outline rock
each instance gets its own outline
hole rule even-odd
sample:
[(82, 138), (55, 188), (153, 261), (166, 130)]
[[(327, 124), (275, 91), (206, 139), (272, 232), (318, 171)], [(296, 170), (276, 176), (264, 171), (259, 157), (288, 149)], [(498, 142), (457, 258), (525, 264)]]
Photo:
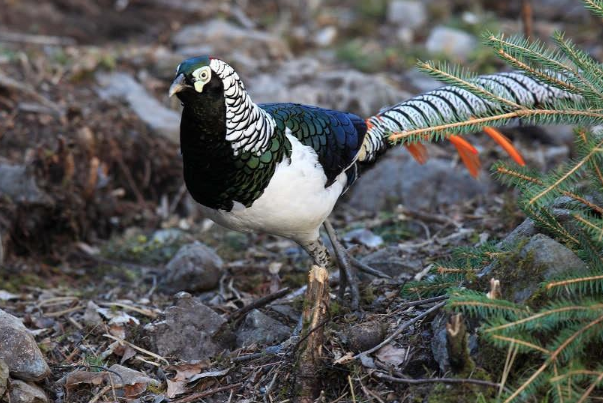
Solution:
[(337, 37), (337, 29), (333, 26), (328, 26), (321, 29), (315, 34), (314, 38), (314, 42), (317, 46), (322, 47), (327, 47), (332, 45)]
[(470, 34), (460, 30), (442, 26), (438, 26), (432, 30), (426, 42), (426, 48), (429, 53), (436, 54), (442, 54), (459, 62), (466, 61), (471, 52), (473, 52), (477, 45), (475, 37)]
[[(177, 47), (176, 51), (184, 57), (191, 57), (206, 54), (218, 55), (230, 64), (240, 63), (248, 66), (251, 73), (254, 67), (267, 66), (277, 60), (284, 60), (291, 56), (290, 50), (285, 42), (277, 36), (254, 29), (245, 29), (224, 20), (214, 19), (204, 23), (185, 26), (172, 37), (172, 43)], [(238, 72), (240, 66), (236, 65)]]
[(293, 102), (320, 106), (340, 110), (345, 110), (363, 116), (369, 116), (376, 113), (385, 106), (395, 104), (411, 97), (409, 93), (396, 89), (395, 85), (378, 75), (369, 75), (353, 70), (330, 70), (316, 60), (305, 58), (290, 61), (281, 65), (276, 72), (256, 75), (246, 82), (247, 86), (252, 97), (255, 102)]
[(349, 346), (350, 350), (356, 353), (370, 349), (382, 342), (385, 338), (387, 329), (384, 323), (381, 323), (377, 321), (371, 321), (352, 325), (343, 331), (341, 336), (343, 340)]
[(579, 273), (588, 271), (586, 264), (568, 248), (547, 236), (543, 234), (535, 234), (523, 247), (516, 256), (517, 261), (496, 261), (484, 269), (480, 276), (487, 275), (501, 280), (503, 297), (512, 300), (517, 303), (525, 303), (540, 289), (542, 282), (552, 279), (566, 273)]
[(534, 222), (531, 218), (527, 218), (517, 227), (502, 240), (496, 246), (500, 248), (510, 247), (517, 244), (523, 240), (528, 239), (537, 233), (538, 231)]
[(401, 276), (405, 278), (410, 278), (423, 269), (423, 265), (421, 259), (412, 259), (395, 246), (389, 246), (368, 255), (361, 259), (362, 262), (375, 269), (379, 270), (395, 279)]
[(426, 7), (424, 2), (416, 0), (394, 0), (389, 3), (387, 15), (387, 19), (390, 23), (413, 29), (416, 29), (426, 25), (428, 16)]
[(10, 393), (9, 394), (11, 403), (47, 403), (48, 399), (46, 395), (42, 389), (35, 385), (29, 384), (25, 382), (18, 380), (12, 380), (11, 383)]
[(5, 360), (0, 359), (0, 400), (6, 391), (9, 374), (9, 370), (8, 365), (3, 361)]
[(99, 313), (100, 307), (92, 301), (88, 301), (87, 306), (82, 319), (83, 319), (84, 324), (92, 328), (96, 327), (104, 323), (102, 318)]
[(343, 236), (343, 240), (349, 243), (361, 244), (370, 248), (376, 248), (382, 245), (384, 241), (382, 237), (365, 228), (360, 228), (348, 232)]
[(206, 291), (215, 288), (218, 284), (222, 273), (223, 261), (214, 250), (196, 241), (194, 243), (182, 246), (173, 258), (166, 266), (166, 276), (163, 282), (163, 286), (175, 292), (180, 291)]
[(434, 90), (443, 86), (443, 84), (425, 73), (421, 72), (416, 69), (410, 69), (403, 74), (404, 79), (413, 87), (420, 93), (428, 92)]
[(406, 150), (399, 147), (391, 150), (374, 168), (362, 175), (349, 192), (349, 202), (352, 207), (362, 210), (374, 212), (388, 210), (397, 205), (401, 204), (411, 209), (425, 209), (440, 205), (457, 203), (479, 196), (486, 196), (491, 185), (491, 178), (484, 173), (477, 180), (471, 177), (462, 164), (452, 169), (451, 161), (434, 158), (421, 165), (414, 161)]
[(179, 142), (180, 115), (179, 113), (164, 106), (138, 82), (131, 75), (121, 72), (97, 74), (96, 78), (101, 87), (98, 90), (100, 97), (104, 99), (116, 98), (125, 100), (142, 121), (146, 123), (151, 130), (175, 143)]
[(16, 203), (23, 204), (39, 205), (49, 207), (53, 205), (52, 199), (38, 187), (32, 171), (23, 165), (0, 164), (0, 195), (6, 196)]
[(236, 338), (237, 346), (244, 347), (254, 344), (265, 345), (269, 345), (277, 343), (285, 339), (290, 336), (291, 330), (280, 322), (264, 314), (258, 310), (255, 309), (248, 313), (236, 333)]
[(33, 337), (19, 319), (1, 310), (0, 311), (0, 360), (3, 360), (8, 366), (11, 376), (29, 381), (37, 381), (45, 378), (50, 375), (50, 370), (44, 358)]
[(226, 335), (215, 340), (214, 336), (226, 321), (214, 311), (187, 293), (181, 292), (176, 297), (176, 305), (170, 307), (165, 310), (165, 319), (159, 322), (155, 322), (143, 327), (148, 333), (149, 341), (154, 351), (165, 357), (176, 357), (181, 360), (187, 361), (202, 360), (212, 357), (221, 352), (231, 342)]

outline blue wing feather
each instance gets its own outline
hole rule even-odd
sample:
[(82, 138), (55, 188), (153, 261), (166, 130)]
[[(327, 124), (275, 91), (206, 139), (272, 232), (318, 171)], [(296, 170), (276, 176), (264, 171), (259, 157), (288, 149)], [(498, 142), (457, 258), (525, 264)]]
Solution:
[(357, 171), (355, 167), (355, 161), (367, 131), (367, 126), (364, 120), (354, 114), (298, 104), (284, 103), (258, 105), (268, 112), (275, 120), (279, 130), (290, 129), (292, 134), (303, 144), (313, 148), (318, 156), (318, 160), (325, 172), (327, 179), (326, 187), (330, 186), (341, 173), (346, 171), (348, 175), (348, 187), (357, 177)]

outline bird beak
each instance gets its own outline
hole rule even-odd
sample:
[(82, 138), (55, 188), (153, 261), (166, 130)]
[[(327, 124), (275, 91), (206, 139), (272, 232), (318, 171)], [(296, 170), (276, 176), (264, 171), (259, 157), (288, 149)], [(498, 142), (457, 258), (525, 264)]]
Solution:
[(182, 91), (187, 88), (191, 86), (185, 84), (185, 78), (183, 74), (179, 74), (173, 82), (169, 89), (169, 97), (171, 97), (175, 94)]

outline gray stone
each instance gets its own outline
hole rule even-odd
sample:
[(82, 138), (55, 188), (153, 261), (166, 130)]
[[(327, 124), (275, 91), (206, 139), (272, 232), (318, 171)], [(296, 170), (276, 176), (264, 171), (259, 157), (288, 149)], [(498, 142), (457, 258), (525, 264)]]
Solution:
[(206, 359), (214, 356), (224, 350), (230, 341), (227, 336), (219, 337), (214, 337), (226, 321), (214, 311), (194, 298), (190, 294), (182, 292), (177, 295), (176, 305), (170, 307), (165, 310), (165, 319), (148, 325), (144, 327), (147, 333), (152, 348), (161, 355), (165, 357), (176, 357), (181, 360), (189, 361)]
[(246, 316), (236, 333), (236, 342), (239, 347), (249, 346), (253, 344), (266, 345), (274, 344), (283, 340), (290, 336), (291, 330), (280, 322), (264, 314), (255, 308)]
[(335, 41), (337, 37), (337, 29), (333, 26), (328, 26), (323, 28), (316, 33), (314, 37), (314, 43), (318, 46), (323, 47), (327, 47), (332, 45)]
[(360, 228), (348, 232), (344, 235), (342, 239), (348, 243), (352, 243), (361, 244), (370, 248), (376, 248), (382, 245), (384, 241), (382, 237), (365, 228)]
[(380, 343), (385, 339), (387, 332), (387, 326), (383, 323), (376, 321), (370, 321), (351, 325), (342, 331), (341, 337), (351, 350), (356, 353), (368, 350), (374, 347)]
[(379, 270), (388, 275), (394, 278), (398, 278), (401, 276), (405, 278), (410, 278), (423, 269), (423, 265), (421, 259), (413, 259), (406, 255), (407, 254), (394, 246), (389, 246), (368, 255), (361, 259), (362, 262), (375, 269)]
[(1, 310), (0, 311), (0, 359), (6, 363), (9, 369), (11, 376), (29, 381), (37, 381), (45, 378), (50, 375), (50, 370), (34, 338), (19, 319)]
[(413, 29), (420, 28), (426, 24), (428, 16), (427, 10), (424, 2), (416, 0), (392, 0), (389, 5), (387, 16), (388, 22)]
[(478, 44), (476, 38), (472, 35), (464, 31), (442, 26), (438, 26), (432, 30), (426, 42), (426, 47), (427, 51), (433, 54), (442, 54), (459, 62), (466, 61), (471, 52), (473, 52)]
[(395, 85), (382, 76), (365, 74), (354, 70), (333, 70), (318, 61), (313, 59), (304, 58), (292, 60), (281, 65), (278, 71), (257, 75), (246, 81), (247, 87), (255, 102), (293, 102), (320, 106), (333, 109), (350, 111), (361, 116), (371, 116), (387, 105), (393, 105), (411, 97), (409, 93), (396, 89)]
[[(480, 273), (480, 277), (486, 276), (501, 279), (503, 296), (517, 303), (524, 303), (530, 299), (541, 286), (542, 282), (558, 277), (566, 273), (584, 273), (588, 270), (586, 264), (568, 248), (547, 236), (543, 234), (536, 234), (525, 244), (517, 256), (518, 260), (530, 262), (530, 270), (521, 271), (508, 262), (503, 267), (498, 260), (489, 265)], [(518, 231), (513, 241), (520, 240), (533, 231), (532, 227), (533, 223), (527, 221), (519, 227), (525, 226), (525, 234)], [(509, 282), (508, 277), (512, 276), (513, 280)], [(506, 273), (507, 269), (513, 273)]]
[(10, 403), (48, 403), (48, 398), (42, 389), (35, 385), (31, 384), (18, 380), (11, 381), (10, 396)]
[(138, 82), (131, 75), (121, 72), (97, 74), (96, 78), (101, 87), (97, 90), (102, 99), (116, 98), (125, 100), (131, 108), (143, 122), (148, 125), (151, 130), (175, 143), (179, 143), (179, 137), (180, 115), (179, 113), (164, 106)]
[(9, 197), (13, 202), (23, 204), (29, 204), (47, 206), (52, 206), (52, 199), (38, 187), (32, 171), (23, 165), (0, 164), (0, 195)]
[(479, 196), (487, 195), (491, 184), (490, 176), (484, 173), (477, 179), (472, 178), (463, 165), (452, 167), (450, 161), (436, 158), (428, 160), (426, 164), (422, 165), (413, 160), (408, 152), (401, 147), (393, 149), (372, 169), (367, 172), (357, 181), (349, 192), (349, 202), (352, 207), (362, 210), (376, 212), (386, 210), (401, 204), (411, 209), (432, 209), (436, 206), (448, 204), (453, 204)]
[[(189, 25), (184, 27), (172, 37), (172, 43), (177, 47), (177, 52), (186, 57), (202, 54), (216, 54), (230, 63), (239, 62), (245, 62), (252, 60), (261, 65), (266, 65), (275, 61), (289, 58), (291, 53), (286, 43), (280, 38), (272, 34), (253, 29), (245, 29), (224, 20), (214, 19), (204, 23)], [(199, 47), (205, 47), (204, 52), (199, 52)]]
[(538, 231), (534, 222), (531, 218), (527, 218), (501, 241), (497, 245), (498, 248), (510, 247), (522, 241), (523, 240), (528, 239), (537, 233)]
[(180, 291), (205, 291), (213, 289), (218, 285), (222, 272), (223, 262), (221, 258), (216, 254), (214, 250), (196, 241), (194, 243), (182, 246), (175, 256), (166, 266), (166, 275), (163, 281), (163, 286), (175, 292)]
[(9, 374), (9, 370), (8, 365), (3, 361), (5, 360), (0, 359), (0, 400), (6, 391)]

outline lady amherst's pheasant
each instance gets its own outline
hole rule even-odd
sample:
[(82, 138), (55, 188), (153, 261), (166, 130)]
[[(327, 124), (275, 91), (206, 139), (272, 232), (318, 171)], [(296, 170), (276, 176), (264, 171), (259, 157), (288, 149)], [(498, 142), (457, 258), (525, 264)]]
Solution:
[[(304, 248), (318, 265), (325, 267), (331, 266), (331, 260), (319, 237), (319, 230), (333, 209), (338, 199), (357, 179), (359, 166), (372, 163), (390, 146), (387, 136), (409, 128), (426, 127), (436, 120), (476, 116), (491, 107), (487, 102), (460, 88), (444, 87), (384, 109), (378, 114), (365, 120), (353, 114), (291, 103), (259, 104), (253, 103), (237, 73), (224, 61), (209, 57), (196, 57), (184, 61), (177, 68), (176, 77), (169, 90), (170, 96), (176, 94), (183, 104), (181, 127), (181, 146), (184, 168), (184, 177), (188, 190), (209, 218), (228, 228), (244, 232), (263, 232), (291, 239)], [(521, 74), (511, 72), (478, 77), (475, 82), (499, 87), (510, 94), (518, 104), (534, 105), (555, 97), (564, 97), (566, 93)], [(477, 172), (476, 150), (462, 138), (451, 135), (451, 140), (473, 175)], [(520, 156), (500, 133), (490, 128), (487, 132), (512, 155), (518, 163), (524, 164)], [(414, 144), (406, 146), (420, 163), (427, 157), (423, 145)], [(355, 283), (345, 259), (340, 260), (342, 282)], [(357, 287), (352, 287), (352, 305), (358, 305)]]

